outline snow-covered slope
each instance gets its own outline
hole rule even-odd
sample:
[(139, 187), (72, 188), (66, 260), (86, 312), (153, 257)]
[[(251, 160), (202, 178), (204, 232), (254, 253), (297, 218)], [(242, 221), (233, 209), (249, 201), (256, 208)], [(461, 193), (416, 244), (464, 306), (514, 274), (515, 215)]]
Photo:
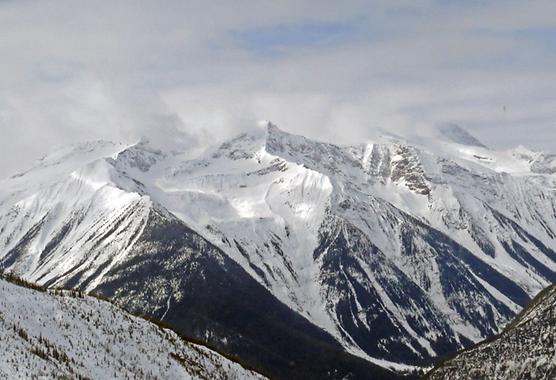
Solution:
[[(160, 319), (170, 318), (173, 305), (181, 305), (192, 291), (191, 270), (207, 280), (207, 265), (228, 268), (237, 263), (262, 286), (297, 313), (328, 332), (350, 352), (383, 365), (420, 364), (496, 333), (541, 289), (556, 280), (556, 210), (554, 156), (521, 149), (500, 152), (489, 149), (456, 126), (442, 131), (441, 138), (404, 140), (397, 137), (383, 137), (376, 141), (352, 146), (339, 146), (285, 133), (269, 123), (191, 159), (187, 152), (168, 151), (144, 141), (134, 145), (99, 143), (76, 147), (44, 160), (38, 167), (0, 184), (0, 265), (30, 280), (49, 285), (70, 286), (103, 293), (135, 311), (142, 310)], [(136, 277), (152, 276), (153, 281), (146, 283), (148, 298)], [(193, 237), (187, 241), (174, 236), (175, 228)]]
[(205, 347), (185, 341), (169, 330), (161, 328), (143, 319), (129, 315), (109, 303), (88, 296), (82, 297), (75, 293), (65, 292), (56, 294), (26, 288), (0, 279), (0, 379), (58, 378), (93, 379), (262, 379), (262, 376), (248, 370)]
[(507, 327), (501, 335), (460, 353), (454, 357), (445, 361), (432, 371), (427, 378), (432, 380), (487, 379), (497, 380), (516, 379), (556, 379), (556, 284), (540, 293), (528, 307)]

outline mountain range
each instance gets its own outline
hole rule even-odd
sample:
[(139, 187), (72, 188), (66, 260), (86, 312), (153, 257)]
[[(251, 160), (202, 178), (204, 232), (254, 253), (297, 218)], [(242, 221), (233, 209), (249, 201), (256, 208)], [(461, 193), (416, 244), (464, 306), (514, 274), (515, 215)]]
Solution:
[(499, 333), (541, 289), (556, 281), (556, 155), (519, 148), (503, 151), (490, 149), (457, 125), (443, 126), (434, 137), (402, 137), (386, 134), (373, 141), (347, 146), (321, 142), (285, 132), (267, 121), (258, 127), (194, 156), (186, 149), (160, 146), (145, 139), (131, 145), (98, 140), (54, 150), (28, 170), (0, 182), (0, 269), (46, 287), (74, 289), (104, 297), (130, 312), (161, 321), (180, 334), (198, 339), (212, 348), (276, 378), (397, 378), (401, 373), (432, 364), (438, 357), (454, 352)]

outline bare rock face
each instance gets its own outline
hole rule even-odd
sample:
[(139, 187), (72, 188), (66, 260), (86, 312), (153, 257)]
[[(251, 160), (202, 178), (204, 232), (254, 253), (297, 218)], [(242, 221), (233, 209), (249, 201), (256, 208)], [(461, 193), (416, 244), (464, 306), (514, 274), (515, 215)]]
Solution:
[(532, 302), (499, 336), (488, 340), (445, 361), (431, 372), (427, 378), (431, 380), (489, 379), (495, 380), (516, 379), (556, 379), (556, 284), (542, 291)]
[(392, 160), (392, 168), (391, 177), (394, 182), (399, 183), (404, 183), (408, 189), (418, 194), (424, 195), (428, 195), (431, 191), (427, 183), (423, 169), (414, 150), (406, 146), (401, 146), (396, 149), (394, 160)]

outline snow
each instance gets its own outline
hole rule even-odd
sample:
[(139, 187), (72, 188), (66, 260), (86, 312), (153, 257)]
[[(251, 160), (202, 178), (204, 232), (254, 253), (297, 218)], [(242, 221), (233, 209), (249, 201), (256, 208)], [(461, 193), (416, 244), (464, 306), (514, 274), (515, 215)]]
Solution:
[(71, 378), (84, 377), (98, 379), (127, 379), (131, 378), (168, 379), (263, 379), (259, 375), (243, 368), (239, 365), (204, 347), (183, 340), (171, 331), (159, 327), (140, 318), (129, 315), (107, 302), (88, 296), (81, 298), (68, 292), (58, 295), (24, 288), (0, 279), (0, 378), (8, 379), (40, 377), (45, 378), (57, 378), (64, 376)]

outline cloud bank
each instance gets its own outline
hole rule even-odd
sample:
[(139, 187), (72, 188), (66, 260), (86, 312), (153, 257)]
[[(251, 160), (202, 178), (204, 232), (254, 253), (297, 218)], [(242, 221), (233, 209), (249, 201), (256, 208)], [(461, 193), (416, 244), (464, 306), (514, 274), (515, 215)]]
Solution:
[(519, 144), (556, 151), (556, 98), (553, 93), (556, 86), (556, 2), (492, 1), (488, 2), (432, 1), (282, 1), (192, 2), (176, 1), (114, 1), (80, 2), (60, 0), (0, 0), (0, 153), (0, 178), (27, 165), (54, 145), (95, 138), (126, 140), (168, 134), (170, 129), (181, 129), (196, 145), (224, 139), (266, 118), (288, 131), (326, 140), (348, 142), (368, 139), (376, 129), (414, 132), (447, 122), (460, 124), (489, 145), (503, 147)]

